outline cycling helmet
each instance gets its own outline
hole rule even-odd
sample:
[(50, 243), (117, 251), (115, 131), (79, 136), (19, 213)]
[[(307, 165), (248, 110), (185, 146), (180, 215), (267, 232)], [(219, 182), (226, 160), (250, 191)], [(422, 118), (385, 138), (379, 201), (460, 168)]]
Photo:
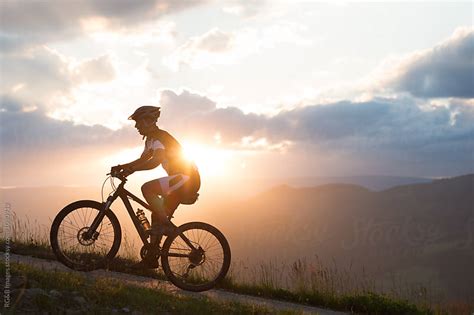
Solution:
[(132, 120), (136, 120), (141, 118), (148, 117), (153, 118), (154, 122), (155, 121), (160, 117), (160, 107), (150, 106), (142, 106), (138, 108), (137, 108), (133, 114), (127, 119)]

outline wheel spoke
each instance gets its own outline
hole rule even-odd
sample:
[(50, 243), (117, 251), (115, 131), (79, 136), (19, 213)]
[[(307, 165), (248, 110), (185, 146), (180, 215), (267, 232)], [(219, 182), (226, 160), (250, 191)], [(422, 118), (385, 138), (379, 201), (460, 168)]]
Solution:
[(97, 264), (101, 264), (109, 258), (110, 254), (114, 255), (118, 249), (116, 238), (119, 231), (114, 221), (109, 218), (110, 214), (106, 214), (96, 231), (98, 234), (96, 239), (85, 240), (83, 236), (88, 230), (94, 218), (96, 217), (100, 210), (98, 204), (98, 208), (90, 207), (80, 207), (70, 210), (66, 213), (61, 221), (51, 228), (56, 228), (56, 242), (57, 246), (55, 252), (58, 256), (58, 251), (63, 260), (76, 268), (94, 269)]
[[(166, 241), (164, 249), (166, 253), (162, 260), (165, 273), (172, 282), (179, 287), (187, 290), (200, 291), (208, 289), (214, 285), (216, 281), (224, 277), (228, 270), (230, 262), (229, 256), (226, 260), (226, 255), (230, 255), (230, 250), (227, 242), (221, 234), (215, 234), (215, 229), (204, 223), (191, 223), (182, 233), (172, 239)], [(186, 241), (182, 238), (185, 237), (193, 245), (194, 249), (190, 248)]]

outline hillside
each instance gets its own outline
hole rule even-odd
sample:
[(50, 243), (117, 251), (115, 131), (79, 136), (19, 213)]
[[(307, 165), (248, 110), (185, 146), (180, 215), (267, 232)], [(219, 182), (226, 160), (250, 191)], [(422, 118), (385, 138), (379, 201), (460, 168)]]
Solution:
[(317, 256), (330, 264), (333, 259), (340, 266), (363, 268), (379, 280), (391, 281), (392, 277), (401, 277), (405, 281), (427, 283), (453, 297), (474, 296), (474, 285), (468, 279), (474, 279), (474, 272), (471, 267), (474, 263), (474, 174), (454, 178), (438, 180), (428, 183), (401, 186), (378, 192), (374, 192), (356, 185), (337, 184), (325, 185), (312, 188), (294, 188), (287, 186), (276, 187), (249, 200), (229, 207), (223, 211), (227, 216), (219, 223), (228, 234), (236, 254), (257, 262), (277, 257), (281, 261), (291, 261), (304, 257), (310, 262)]

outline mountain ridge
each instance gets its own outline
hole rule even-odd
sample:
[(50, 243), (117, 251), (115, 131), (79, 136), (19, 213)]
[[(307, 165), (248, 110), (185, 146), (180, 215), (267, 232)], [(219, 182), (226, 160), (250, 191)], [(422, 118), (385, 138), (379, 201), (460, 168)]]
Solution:
[(419, 189), (426, 189), (453, 188), (456, 186), (464, 187), (464, 189), (470, 189), (474, 195), (474, 174), (468, 174), (464, 175), (432, 180), (431, 182), (402, 185), (395, 186), (381, 191), (373, 191), (361, 185), (345, 183), (333, 183), (323, 184), (311, 187), (296, 187), (286, 184), (277, 185), (246, 200), (249, 201), (264, 197), (267, 197), (273, 194), (279, 194), (283, 195), (288, 194), (304, 194), (325, 193), (336, 190), (343, 193), (346, 192), (372, 193), (375, 195), (379, 194), (380, 195), (392, 193), (400, 193), (412, 191)]

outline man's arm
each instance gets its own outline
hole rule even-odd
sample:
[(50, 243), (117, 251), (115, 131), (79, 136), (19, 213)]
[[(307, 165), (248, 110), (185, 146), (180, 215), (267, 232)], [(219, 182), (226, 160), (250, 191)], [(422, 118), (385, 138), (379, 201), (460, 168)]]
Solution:
[(123, 164), (119, 166), (123, 169), (134, 169), (136, 165), (139, 165), (144, 163), (150, 159), (152, 157), (153, 153), (153, 152), (148, 151), (144, 151), (140, 157), (136, 160), (129, 163)]
[(161, 164), (164, 159), (165, 150), (163, 144), (159, 140), (155, 140), (148, 146), (146, 146), (140, 158), (136, 160), (126, 164), (116, 166), (121, 170), (123, 170), (130, 174), (136, 171), (153, 169), (154, 168)]
[(142, 154), (143, 159), (141, 158), (137, 160), (135, 164), (134, 164), (128, 167), (132, 172), (136, 171), (147, 170), (155, 168), (160, 165), (163, 160), (164, 156), (164, 150), (162, 149), (158, 149), (156, 150), (151, 150), (147, 153)]

